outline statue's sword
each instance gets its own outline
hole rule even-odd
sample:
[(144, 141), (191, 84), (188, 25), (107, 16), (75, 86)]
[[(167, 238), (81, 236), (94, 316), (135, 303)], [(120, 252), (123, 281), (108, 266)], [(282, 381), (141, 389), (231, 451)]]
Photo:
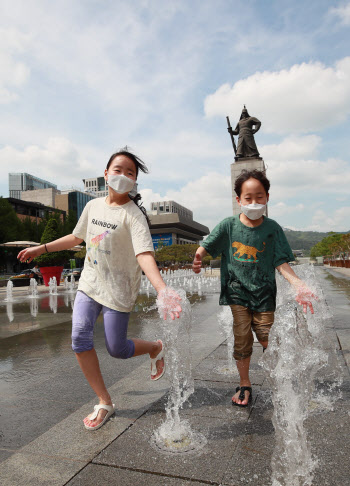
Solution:
[[(231, 137), (233, 148), (236, 156), (236, 153), (237, 151), (235, 141), (232, 133), (230, 132), (229, 132)], [(228, 127), (229, 128), (232, 130), (232, 128), (230, 124), (229, 116), (226, 116)]]

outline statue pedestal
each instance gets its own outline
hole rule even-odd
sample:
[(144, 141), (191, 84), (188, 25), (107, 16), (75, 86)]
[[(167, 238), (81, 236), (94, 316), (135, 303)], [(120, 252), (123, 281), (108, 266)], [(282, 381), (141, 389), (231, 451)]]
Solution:
[(240, 207), (236, 200), (236, 194), (234, 188), (235, 181), (240, 174), (244, 170), (253, 170), (255, 169), (266, 172), (264, 161), (261, 157), (250, 158), (238, 158), (235, 162), (231, 164), (231, 177), (232, 195), (233, 215), (241, 214)]

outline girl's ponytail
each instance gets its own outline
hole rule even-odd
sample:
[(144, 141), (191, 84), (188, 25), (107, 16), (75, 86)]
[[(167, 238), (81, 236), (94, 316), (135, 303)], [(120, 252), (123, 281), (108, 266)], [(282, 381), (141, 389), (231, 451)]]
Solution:
[(141, 201), (141, 196), (138, 192), (135, 197), (134, 195), (133, 197), (129, 195), (129, 197), (138, 207), (144, 215), (146, 219), (147, 223), (150, 228), (151, 224), (151, 223), (146, 210), (142, 204)]

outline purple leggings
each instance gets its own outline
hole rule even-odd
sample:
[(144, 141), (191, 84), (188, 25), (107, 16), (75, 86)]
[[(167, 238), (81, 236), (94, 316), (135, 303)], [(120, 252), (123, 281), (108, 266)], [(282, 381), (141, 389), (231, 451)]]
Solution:
[(95, 323), (102, 309), (104, 322), (105, 340), (107, 349), (110, 355), (116, 358), (125, 359), (132, 357), (135, 351), (135, 346), (133, 341), (127, 339), (127, 330), (130, 313), (120, 312), (109, 308), (100, 304), (89, 297), (85, 293), (78, 291), (75, 299), (73, 312), (72, 339), (72, 348), (74, 352), (79, 353), (93, 349), (93, 333)]

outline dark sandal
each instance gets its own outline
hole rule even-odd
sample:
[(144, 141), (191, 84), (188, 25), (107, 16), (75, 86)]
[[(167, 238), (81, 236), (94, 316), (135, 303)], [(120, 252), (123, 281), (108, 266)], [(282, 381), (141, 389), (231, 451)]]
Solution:
[(248, 391), (249, 393), (248, 403), (246, 404), (239, 404), (235, 402), (232, 399), (232, 405), (240, 407), (247, 407), (248, 405), (252, 400), (252, 388), (250, 387), (245, 386), (239, 387), (239, 385), (236, 389), (236, 394), (239, 390), (240, 392), (239, 398), (242, 402), (244, 400), (245, 396), (245, 391)]

